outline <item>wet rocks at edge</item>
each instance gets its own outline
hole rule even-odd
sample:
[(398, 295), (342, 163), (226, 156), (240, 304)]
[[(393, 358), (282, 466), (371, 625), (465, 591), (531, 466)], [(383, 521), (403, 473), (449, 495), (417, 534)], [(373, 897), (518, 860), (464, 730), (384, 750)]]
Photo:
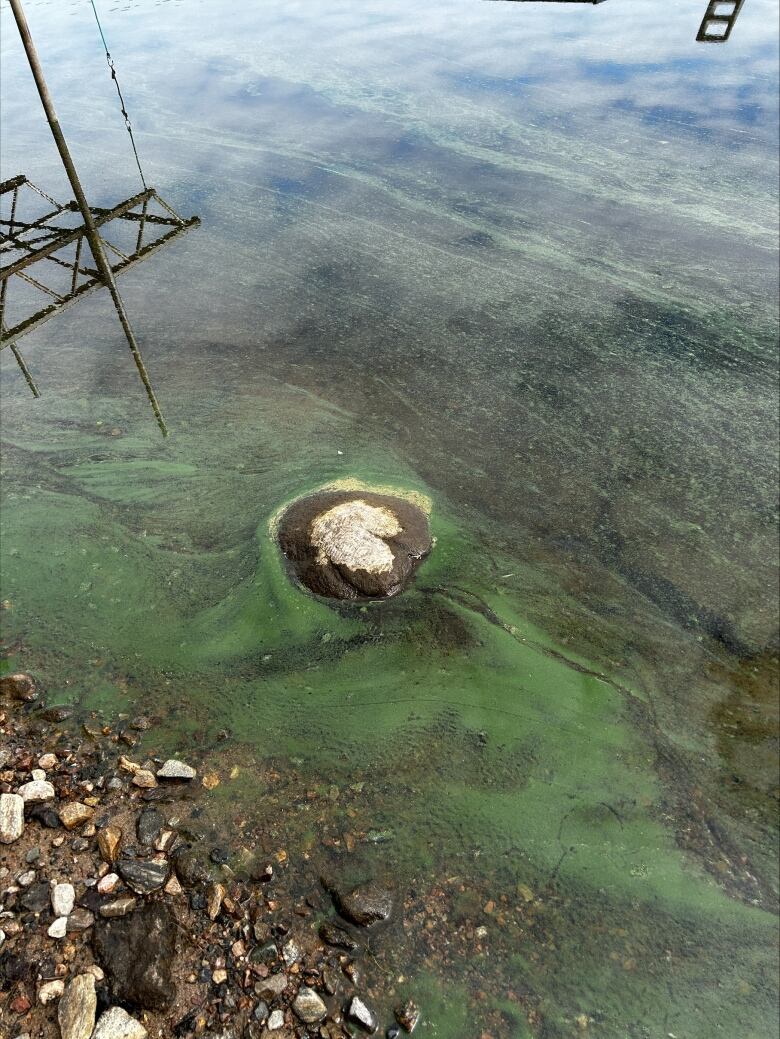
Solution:
[[(136, 762), (116, 752), (117, 737), (107, 725), (88, 730), (89, 742), (61, 737), (54, 750), (36, 745), (42, 731), (28, 726), (26, 713), (39, 694), (33, 677), (16, 675), (0, 684), (0, 841), (5, 849), (0, 874), (0, 1021), (11, 1021), (10, 1035), (44, 1034), (63, 1039), (142, 1039), (151, 1034), (178, 1039), (287, 1039), (314, 1035), (334, 1039), (378, 1033), (381, 1021), (375, 1009), (381, 991), (366, 985), (360, 931), (382, 931), (395, 912), (395, 892), (375, 879), (355, 886), (327, 884), (337, 916), (325, 914), (320, 887), (298, 904), (278, 883), (286, 852), (238, 877), (230, 869), (230, 847), (202, 848), (188, 818), (199, 811), (180, 812), (180, 805), (207, 795), (212, 784), (194, 784), (197, 770), (181, 760)], [(386, 1023), (387, 1034), (414, 1030), (420, 1015), (413, 1003), (395, 1010), (397, 1023)], [(151, 775), (155, 784), (133, 782), (141, 774)]]

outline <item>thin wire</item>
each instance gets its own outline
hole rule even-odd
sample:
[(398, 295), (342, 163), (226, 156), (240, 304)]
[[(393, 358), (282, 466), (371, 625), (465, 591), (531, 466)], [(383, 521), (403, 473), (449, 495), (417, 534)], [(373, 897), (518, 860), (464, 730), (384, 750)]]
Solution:
[(94, 0), (89, 0), (93, 10), (105, 51), (108, 65), (114, 82), (120, 102), (120, 106), (130, 138), (132, 147), (143, 188), (147, 190), (147, 185), (141, 165), (135, 142), (131, 124), (119, 83), (114, 63), (109, 51), (103, 30), (98, 15), (95, 5)]

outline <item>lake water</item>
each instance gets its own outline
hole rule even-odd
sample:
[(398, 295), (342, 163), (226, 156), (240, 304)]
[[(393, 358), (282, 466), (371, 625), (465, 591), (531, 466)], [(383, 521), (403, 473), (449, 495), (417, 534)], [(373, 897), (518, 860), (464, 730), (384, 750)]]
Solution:
[[(287, 849), (292, 870), (390, 876), (405, 894), (405, 922), (377, 952), (388, 1007), (404, 992), (423, 1005), (422, 1035), (447, 1039), (596, 1036), (606, 1039), (768, 1039), (777, 1032), (777, 622), (778, 54), (775, 0), (747, 0), (726, 45), (695, 43), (703, 1), (608, 0), (599, 6), (475, 1), (141, 2), (99, 5), (149, 183), (200, 227), (123, 277), (120, 285), (172, 433), (161, 439), (106, 295), (92, 296), (19, 343), (44, 395), (33, 401), (9, 354), (2, 353), (3, 626), (12, 664), (39, 674), (51, 699), (105, 714), (146, 712), (156, 722), (143, 750), (175, 751), (220, 773), (210, 825), (237, 840)], [(341, 479), (427, 496), (437, 545), (406, 593), (386, 603), (333, 607), (289, 582), (268, 522), (292, 498)], [(89, 4), (29, 0), (25, 8), (61, 119), (91, 203), (111, 206), (140, 187)], [(53, 196), (70, 197), (6, 4), (2, 10), (2, 177), (24, 172)]]

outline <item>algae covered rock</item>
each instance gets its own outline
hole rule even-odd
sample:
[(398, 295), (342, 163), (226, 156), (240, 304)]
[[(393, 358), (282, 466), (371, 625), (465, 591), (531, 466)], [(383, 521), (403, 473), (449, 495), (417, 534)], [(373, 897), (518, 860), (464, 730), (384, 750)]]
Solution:
[(12, 699), (25, 702), (33, 702), (38, 695), (34, 678), (27, 673), (20, 672), (4, 676), (0, 680), (0, 693), (8, 696)]
[(400, 592), (432, 547), (427, 515), (419, 506), (401, 497), (365, 491), (325, 490), (301, 499), (291, 505), (281, 517), (278, 528), (279, 544), (295, 575), (301, 583), (317, 594), (342, 600), (387, 598)]

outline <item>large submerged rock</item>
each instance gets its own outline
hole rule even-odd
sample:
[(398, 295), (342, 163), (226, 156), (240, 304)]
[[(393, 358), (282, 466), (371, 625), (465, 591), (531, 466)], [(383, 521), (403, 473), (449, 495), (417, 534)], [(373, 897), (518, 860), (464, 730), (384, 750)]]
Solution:
[(158, 1009), (168, 1007), (174, 996), (172, 971), (175, 954), (176, 934), (176, 919), (169, 905), (160, 903), (148, 903), (129, 916), (119, 919), (100, 920), (96, 923), (92, 941), (94, 952), (108, 975), (111, 996), (117, 1001), (138, 1009)]
[(365, 491), (334, 491), (320, 492), (299, 500), (289, 507), (279, 521), (278, 536), (281, 549), (300, 582), (317, 594), (340, 599), (385, 598), (401, 592), (417, 567), (431, 550), (431, 540), (426, 512), (411, 502), (399, 497)]

